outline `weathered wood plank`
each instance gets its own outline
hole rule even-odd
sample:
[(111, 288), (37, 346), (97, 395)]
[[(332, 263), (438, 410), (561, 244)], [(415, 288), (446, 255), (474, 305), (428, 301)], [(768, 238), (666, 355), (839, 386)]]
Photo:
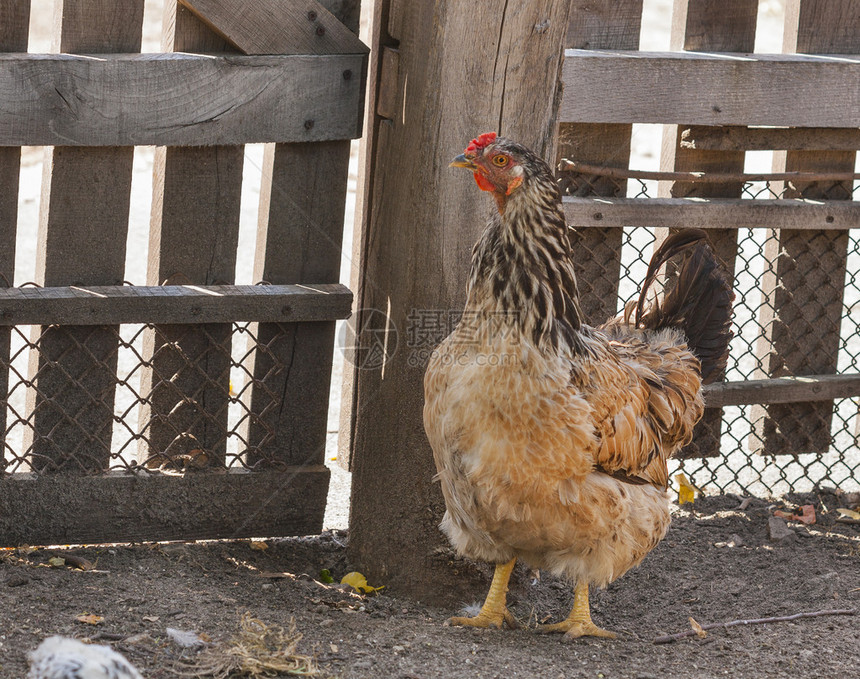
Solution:
[[(673, 16), (672, 45), (687, 50), (699, 50), (711, 53), (726, 52), (750, 52), (754, 50), (758, 5), (758, 0), (675, 0)], [(664, 128), (661, 169), (669, 171), (692, 171), (708, 173), (743, 173), (745, 156), (743, 152), (713, 152), (683, 147), (680, 143), (681, 131), (677, 126), (667, 124)], [(693, 441), (677, 453), (678, 459), (719, 456), (723, 413), (719, 408), (707, 408), (694, 431)], [(709, 183), (674, 182), (660, 185), (661, 195), (678, 197), (741, 198), (743, 187), (740, 182), (715, 184)], [(718, 257), (725, 263), (730, 281), (734, 278), (738, 234), (736, 229), (722, 228), (709, 230), (708, 236)], [(669, 228), (657, 228), (655, 248), (673, 231)], [(721, 381), (725, 374), (719, 374), (714, 378)], [(671, 278), (675, 271), (670, 268), (667, 272)]]
[(330, 473), (325, 466), (309, 466), (262, 473), (229, 470), (225, 473), (196, 472), (178, 476), (139, 472), (135, 474), (121, 473), (85, 477), (15, 475), (0, 480), (0, 546), (150, 541), (155, 540), (231, 539), (235, 538), (316, 534), (321, 531)]
[[(772, 235), (765, 244), (765, 258), (768, 263), (761, 282), (764, 303), (761, 308), (760, 321), (766, 332), (758, 349), (765, 377), (778, 377), (794, 375), (834, 374), (837, 368), (849, 233), (845, 231), (790, 230), (784, 228)], [(774, 404), (764, 409), (753, 408), (752, 418), (756, 424), (751, 445), (767, 454), (825, 453), (830, 449), (833, 402)], [(804, 0), (787, 5), (784, 51), (820, 51), (832, 48), (860, 53), (860, 16), (855, 3)], [(774, 170), (854, 171), (856, 151), (803, 151), (778, 152), (774, 158)], [(814, 199), (851, 200), (854, 182), (794, 182), (785, 196)], [(822, 87), (833, 83), (834, 73), (822, 72), (812, 84)], [(834, 42), (833, 33), (842, 37)]]
[(352, 294), (346, 287), (338, 284), (314, 285), (218, 286), (100, 286), (45, 288), (0, 288), (0, 326), (61, 324), (76, 325), (111, 325), (131, 323), (175, 324), (193, 320), (198, 323), (249, 322), (257, 321), (280, 322), (309, 322), (341, 319), (349, 317)]
[[(455, 310), (463, 306), (471, 249), (493, 207), (488, 196), (478, 195), (469, 177), (445, 168), (476, 134), (492, 130), (525, 143), (549, 159), (554, 159), (556, 81), (568, 16), (569, 0), (550, 0), (520, 4), (491, 0), (479, 3), (448, 3), (442, 13), (434, 3), (401, 2), (398, 23), (401, 80), (395, 107), (400, 113), (394, 120), (379, 122), (368, 204), (364, 211), (366, 258), (358, 308), (390, 315), (402, 341), (381, 369), (358, 371), (349, 557), (368, 577), (384, 578), (390, 586), (425, 601), (476, 596), (475, 580), (452, 575), (444, 559), (433, 558), (434, 549), (445, 541), (437, 527), (445, 507), (437, 484), (428, 483), (435, 471), (422, 423), (423, 367), (410, 362), (406, 321), (412, 309)], [(475, 27), (480, 27), (481, 40), (475, 40)], [(421, 158), (416, 162), (415, 149), (421, 147)], [(369, 317), (366, 310), (357, 326)]]
[[(399, 52), (394, 54), (400, 33), (400, 24), (397, 17), (398, 2), (373, 1), (368, 17), (370, 32), (369, 43), (375, 47), (370, 54), (367, 78), (367, 94), (362, 142), (359, 146), (358, 176), (352, 238), (350, 288), (356, 292), (356, 308), (360, 307), (361, 295), (359, 291), (363, 284), (371, 202), (370, 180), (376, 160), (375, 148), (381, 127), (393, 125), (393, 114), (401, 93)], [(357, 367), (345, 356), (343, 367), (341, 407), (338, 440), (338, 463), (351, 472), (353, 443), (355, 433), (357, 393)], [(344, 347), (356, 345), (353, 322), (344, 325)]]
[[(572, 245), (579, 254), (575, 259), (582, 309), (588, 322), (597, 326), (616, 313), (621, 262), (623, 230), (619, 228), (601, 228), (594, 230), (576, 230), (572, 238)], [(576, 0), (572, 5), (565, 46), (569, 48), (632, 50), (639, 48), (643, 0), (602, 1)], [(598, 122), (573, 124), (562, 122), (559, 126), (558, 158), (571, 158), (577, 161), (626, 168), (629, 162), (632, 128), (631, 124), (608, 124)], [(569, 175), (565, 178), (572, 184), (567, 190), (578, 196), (626, 196), (627, 180), (609, 179), (588, 174)], [(574, 221), (569, 223), (575, 228), (580, 225)]]
[(743, 54), (669, 53), (627, 53), (568, 49), (565, 53), (564, 92), (560, 114), (561, 122), (663, 123), (693, 125), (769, 125), (799, 127), (860, 127), (860, 59), (851, 55), (828, 56)]
[(718, 383), (703, 386), (703, 391), (707, 407), (721, 407), (733, 405), (744, 405), (831, 401), (837, 398), (849, 398), (860, 396), (860, 374), (841, 374), (791, 377)]
[[(0, 199), (0, 287), (13, 286), (17, 229), (18, 198), (21, 152), (21, 148), (0, 146)], [(28, 42), (30, 2), (18, 0), (0, 0), (0, 52), (17, 52), (26, 51)], [(0, 390), (2, 394), (0, 401), (0, 471), (4, 468), (5, 448), (4, 448), (7, 414), (8, 363), (10, 355), (11, 341), (11, 331), (3, 327), (0, 331)]]
[[(133, 147), (111, 147), (109, 143), (101, 148), (85, 149), (56, 145), (45, 158), (35, 278), (43, 286), (86, 284), (111, 285), (122, 282), (124, 275), (133, 156)], [(30, 354), (30, 374), (36, 386), (28, 390), (27, 411), (32, 413), (32, 428), (25, 428), (24, 450), (30, 449), (34, 469), (81, 472), (106, 468), (110, 458), (118, 342), (115, 327), (34, 327), (34, 338), (39, 336), (39, 350)], [(64, 0), (55, 4), (58, 45), (61, 52), (132, 52), (141, 47), (144, 0)], [(17, 91), (30, 88), (29, 81), (19, 81)], [(0, 55), (0, 60), (14, 62), (16, 56)], [(71, 100), (67, 107), (74, 109), (79, 102)], [(61, 144), (67, 141), (60, 136), (54, 143)]]
[(116, 54), (100, 57), (66, 55), (0, 54), (0, 99), (3, 103), (3, 114), (0, 118), (0, 145), (55, 145), (96, 146), (140, 145), (205, 145), (279, 141), (302, 142), (357, 138), (361, 132), (363, 55), (281, 56), (202, 56), (198, 54), (144, 55)]
[(842, 230), (857, 228), (860, 223), (860, 201), (850, 201), (788, 199), (762, 200), (703, 198), (585, 198), (563, 197), (563, 207), (568, 223), (578, 228), (589, 227), (601, 228), (627, 226), (679, 228), (728, 229), (751, 228), (755, 229)]
[(22, 52), (27, 51), (30, 9), (30, 0), (0, 0), (0, 52)]
[(794, 150), (860, 150), (860, 130), (853, 128), (817, 128), (723, 127), (691, 126), (682, 131), (680, 144), (682, 148), (717, 151)]
[[(261, 191), (255, 270), (255, 279), (278, 283), (333, 282), (339, 280), (350, 146), (349, 142), (330, 142), (322, 144), (294, 144), (267, 147), (262, 176), (270, 179)], [(288, 334), (284, 334), (282, 326), (260, 323), (257, 342), (268, 346), (266, 353), (256, 352), (251, 370), (256, 382), (250, 394), (250, 410), (261, 415), (249, 421), (248, 440), (255, 452), (249, 463), (263, 459), (280, 463), (320, 463), (324, 460), (335, 329), (334, 321), (309, 324), (293, 324)], [(273, 362), (279, 362), (284, 368), (273, 372)], [(272, 403), (272, 394), (278, 395), (281, 403)]]
[[(170, 147), (157, 149), (156, 156), (147, 281), (151, 286), (165, 283), (230, 284), (235, 279), (244, 147), (219, 145), (210, 147)], [(138, 454), (143, 458), (162, 452), (181, 439), (190, 440), (211, 454), (216, 464), (225, 463), (232, 337), (231, 323), (201, 325), (160, 325), (145, 335), (145, 356), (152, 356), (151, 367), (143, 373), (142, 390), (149, 400), (141, 409), (141, 429), (147, 428)], [(172, 34), (164, 36), (165, 48), (186, 51), (201, 49), (231, 51), (232, 47), (216, 36), (189, 11), (169, 0), (165, 5), (165, 25)]]
[(369, 50), (353, 32), (346, 27), (321, 4), (313, 0), (256, 0), (250, 4), (241, 0), (179, 0), (208, 26), (245, 54), (366, 54)]

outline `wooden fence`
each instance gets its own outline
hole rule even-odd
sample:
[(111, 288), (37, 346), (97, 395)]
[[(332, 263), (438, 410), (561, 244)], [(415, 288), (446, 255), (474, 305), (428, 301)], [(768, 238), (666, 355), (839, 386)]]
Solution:
[[(335, 320), (348, 317), (352, 294), (338, 282), (350, 142), (361, 134), (367, 50), (357, 37), (358, 3), (276, 0), (166, 0), (162, 54), (140, 55), (144, 0), (60, 0), (56, 5), (59, 54), (27, 54), (29, 1), (0, 0), (0, 279), (7, 287), (0, 289), (0, 382), (5, 390), (0, 429), (5, 435), (0, 496), (0, 545), (309, 534), (321, 530), (329, 473), (323, 463)], [(36, 287), (13, 288), (20, 148), (48, 144), (37, 245)], [(147, 286), (123, 285), (133, 153), (135, 145), (156, 145)], [(245, 143), (269, 141), (264, 161), (254, 278), (266, 285), (234, 286)], [(116, 428), (126, 427), (126, 447), (117, 451)], [(119, 389), (131, 390), (127, 406), (117, 403)], [(15, 427), (24, 430), (20, 445), (7, 437)], [(29, 368), (18, 365), (29, 352)]]
[[(628, 271), (631, 247), (647, 260), (651, 243), (675, 227), (705, 227), (735, 279), (753, 280), (760, 304), (740, 295), (731, 381), (708, 387), (706, 414), (694, 444), (683, 452), (685, 469), (702, 469), (705, 482), (726, 457), (727, 443), (757, 470), (779, 460), (799, 461), (800, 474), (811, 477), (817, 464), (850, 481), (857, 473), (856, 398), (860, 393), (856, 328), (847, 344), (842, 331), (857, 300), (843, 300), (846, 283), (857, 290), (857, 241), (849, 232), (860, 226), (860, 202), (853, 200), (860, 105), (860, 21), (860, 6), (847, 0), (787, 0), (784, 54), (754, 55), (758, 0), (675, 0), (670, 53), (640, 52), (643, 0), (564, 0), (522, 3), (487, 2), (463, 12), (451, 7), (439, 14), (402, 0), (378, 1), (369, 94), (374, 115), (366, 132), (369, 143), (358, 241), (363, 267), (353, 282), (360, 309), (372, 310), (355, 319), (359, 343), (375, 341), (373, 309), (387, 312), (401, 342), (381, 370), (355, 370), (344, 391), (354, 403), (341, 428), (341, 453), (352, 452), (353, 486), (350, 550), (362, 571), (423, 598), (466, 597), (449, 571), (437, 525), (443, 509), (438, 489), (428, 483), (435, 471), (421, 427), (423, 366), (409, 361), (410, 321), (416, 310), (455, 311), (463, 306), (470, 248), (486, 219), (485, 207), (461, 178), (440, 169), (477, 133), (493, 130), (526, 143), (552, 160), (571, 159), (563, 168), (564, 206), (574, 237), (583, 308), (593, 324), (617, 313), (620, 286)], [(644, 177), (630, 168), (632, 126), (638, 122), (664, 125), (661, 172)], [(773, 150), (774, 171), (766, 178), (743, 176), (746, 150)], [(844, 416), (844, 447), (833, 453), (834, 398)], [(750, 200), (749, 190), (764, 178), (775, 195), (773, 200)], [(723, 411), (740, 406), (743, 435)], [(658, 191), (638, 193), (639, 179), (657, 180)], [(753, 364), (740, 380), (733, 375), (740, 360)], [(645, 246), (635, 246), (636, 228), (651, 234)], [(418, 147), (422, 164), (402, 165)], [(397, 535), (379, 532), (378, 525), (398, 525)], [(776, 482), (794, 483), (778, 470)], [(440, 595), (439, 581), (453, 588)]]

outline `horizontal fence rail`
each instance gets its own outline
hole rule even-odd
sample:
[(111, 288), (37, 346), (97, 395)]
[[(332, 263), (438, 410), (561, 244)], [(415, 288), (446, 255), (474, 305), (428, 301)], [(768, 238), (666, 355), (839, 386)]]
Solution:
[(349, 289), (339, 284), (321, 284), (317, 285), (179, 286), (74, 286), (54, 288), (25, 287), (21, 288), (0, 288), (0, 325), (47, 325), (62, 319), (66, 325), (101, 325), (131, 323), (175, 324), (180, 323), (220, 323), (238, 321), (300, 322), (344, 319), (349, 317), (352, 295)]
[(366, 55), (215, 56), (179, 53), (151, 54), (70, 55), (66, 54), (0, 54), (0, 146), (47, 145), (104, 146), (241, 144), (259, 142), (315, 142), (359, 137), (363, 101), (362, 76)]
[(667, 123), (693, 125), (760, 125), (806, 127), (860, 127), (860, 57), (849, 55), (820, 56), (781, 54), (777, 55), (682, 52), (633, 52), (570, 49), (565, 52), (563, 72), (564, 92), (559, 116), (561, 122), (592, 123)]

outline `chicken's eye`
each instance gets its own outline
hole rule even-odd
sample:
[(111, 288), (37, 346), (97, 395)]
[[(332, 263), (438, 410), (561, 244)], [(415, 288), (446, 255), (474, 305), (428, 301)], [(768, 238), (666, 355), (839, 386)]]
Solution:
[(493, 157), (492, 160), (493, 164), (499, 167), (503, 167), (508, 164), (509, 160), (507, 156), (500, 154)]

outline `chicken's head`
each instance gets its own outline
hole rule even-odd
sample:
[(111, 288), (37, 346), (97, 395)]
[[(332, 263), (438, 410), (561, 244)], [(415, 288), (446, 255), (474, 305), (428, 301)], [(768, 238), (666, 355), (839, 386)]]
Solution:
[(472, 171), (477, 185), (481, 190), (493, 192), (502, 196), (508, 196), (522, 184), (526, 175), (526, 169), (523, 163), (525, 159), (523, 152), (529, 152), (520, 145), (498, 136), (493, 131), (480, 135), (472, 141), (462, 154), (453, 159), (450, 165), (454, 167), (462, 167)]

